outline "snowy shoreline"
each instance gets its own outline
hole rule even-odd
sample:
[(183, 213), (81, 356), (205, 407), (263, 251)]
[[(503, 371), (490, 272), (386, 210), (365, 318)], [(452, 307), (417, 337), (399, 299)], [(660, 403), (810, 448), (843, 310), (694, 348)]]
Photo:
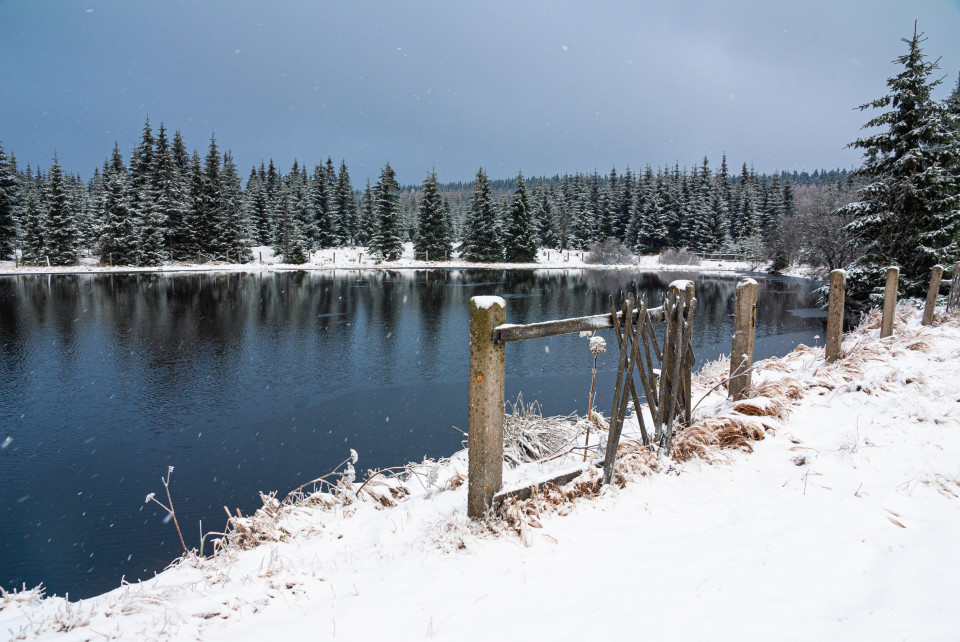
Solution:
[[(581, 257), (583, 253), (540, 249), (536, 263), (478, 263), (453, 259), (446, 261), (427, 261), (414, 259), (412, 244), (407, 242), (398, 261), (373, 261), (364, 247), (353, 247), (312, 251), (309, 263), (289, 264), (280, 262), (268, 246), (253, 247), (252, 251), (257, 260), (247, 263), (212, 262), (200, 264), (192, 263), (172, 263), (154, 267), (118, 266), (114, 267), (102, 265), (94, 258), (82, 258), (80, 266), (16, 266), (14, 261), (0, 261), (0, 276), (31, 274), (150, 274), (183, 272), (188, 273), (214, 272), (251, 273), (278, 271), (322, 271), (381, 270), (490, 269), (503, 270), (570, 269), (666, 271), (723, 272), (743, 272), (756, 271), (762, 267), (750, 262), (702, 260), (698, 265), (660, 264), (658, 255), (641, 256), (636, 264), (603, 265), (587, 263)], [(801, 269), (797, 276), (805, 276), (806, 272)]]
[[(918, 310), (901, 304), (894, 336), (880, 340), (876, 312), (844, 339), (844, 357), (835, 364), (824, 364), (822, 349), (799, 346), (792, 354), (758, 363), (753, 400), (735, 405), (711, 385), (724, 377), (726, 363), (710, 363), (696, 376), (697, 420), (672, 460), (625, 449), (618, 467), (624, 486), (596, 487), (593, 468), (559, 490), (511, 507), (482, 527), (466, 520), (465, 452), (439, 462), (411, 463), (404, 477), (376, 476), (363, 487), (348, 469), (336, 485), (291, 505), (266, 495), (262, 511), (235, 521), (231, 544), (207, 560), (187, 556), (156, 577), (75, 604), (31, 590), (5, 594), (0, 602), (0, 627), (16, 639), (88, 639), (96, 635), (110, 638), (259, 640), (266, 634), (294, 639), (320, 636), (353, 639), (435, 637), (446, 639), (621, 637), (639, 626), (632, 614), (640, 603), (656, 610), (657, 618), (645, 618), (644, 632), (670, 639), (750, 638), (797, 639), (952, 639), (960, 625), (953, 602), (960, 589), (960, 559), (953, 555), (960, 515), (960, 313), (932, 327), (920, 327)], [(504, 485), (513, 488), (577, 464), (563, 458), (505, 469)], [(725, 449), (705, 427), (724, 422), (741, 430), (734, 449)]]

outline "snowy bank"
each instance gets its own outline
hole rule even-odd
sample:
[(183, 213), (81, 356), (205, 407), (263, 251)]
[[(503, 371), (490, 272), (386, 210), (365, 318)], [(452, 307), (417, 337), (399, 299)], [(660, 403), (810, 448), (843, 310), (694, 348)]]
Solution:
[(156, 267), (102, 266), (97, 258), (83, 257), (79, 265), (56, 267), (17, 265), (15, 261), (0, 260), (0, 275), (29, 274), (149, 273), (184, 272), (246, 272), (308, 270), (344, 270), (453, 269), (475, 268), (480, 269), (636, 269), (651, 271), (739, 272), (762, 268), (753, 262), (704, 260), (695, 265), (679, 264), (660, 264), (658, 255), (640, 256), (636, 264), (607, 265), (593, 264), (584, 261), (585, 252), (539, 249), (536, 263), (476, 263), (453, 258), (449, 260), (431, 261), (415, 258), (412, 243), (404, 243), (404, 251), (396, 261), (378, 261), (372, 258), (365, 247), (350, 247), (322, 250), (311, 252), (309, 262), (302, 264), (282, 263), (270, 246), (251, 247), (253, 262), (233, 263), (222, 261), (200, 263), (172, 262)]
[[(801, 346), (787, 356), (758, 363), (751, 398), (735, 404), (725, 399), (722, 387), (728, 363), (708, 363), (696, 378), (694, 425), (678, 434), (672, 460), (638, 449), (628, 426), (615, 484), (600, 488), (593, 468), (565, 486), (508, 506), (484, 525), (466, 521), (465, 452), (444, 461), (410, 465), (401, 475), (379, 474), (363, 484), (353, 478), (351, 461), (324, 488), (293, 503), (269, 496), (256, 516), (233, 519), (232, 542), (204, 561), (189, 555), (158, 576), (76, 604), (30, 591), (5, 593), (0, 604), (0, 628), (14, 639), (202, 639), (207, 640), (431, 638), (458, 640), (517, 639), (630, 639), (639, 636), (677, 640), (730, 639), (955, 639), (960, 623), (954, 600), (960, 592), (960, 557), (955, 554), (960, 521), (960, 314), (922, 329), (918, 310), (901, 306), (895, 335), (880, 341), (878, 314), (844, 339), (844, 357), (828, 366), (820, 349)], [(581, 464), (579, 454), (505, 469), (505, 485), (516, 487)], [(563, 449), (583, 434), (567, 424), (536, 456)], [(531, 435), (536, 425), (513, 425), (514, 435)]]

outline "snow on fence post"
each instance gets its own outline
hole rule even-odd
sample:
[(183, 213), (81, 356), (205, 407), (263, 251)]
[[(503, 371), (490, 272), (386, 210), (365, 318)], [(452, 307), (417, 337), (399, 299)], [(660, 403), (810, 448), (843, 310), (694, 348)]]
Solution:
[(898, 290), (899, 268), (892, 266), (887, 268), (886, 273), (886, 283), (884, 295), (883, 311), (880, 338), (884, 338), (892, 335), (894, 324)]
[(825, 354), (826, 363), (833, 363), (840, 357), (842, 337), (845, 297), (845, 288), (846, 270), (837, 269), (830, 272), (828, 315), (827, 320)]
[(502, 485), (505, 363), (505, 344), (494, 342), (493, 330), (506, 322), (506, 303), (502, 298), (493, 296), (482, 296), (470, 298), (470, 370), (468, 388), (469, 409), (468, 414), (468, 516), (473, 519), (481, 519), (491, 504), (493, 498)]
[(742, 399), (745, 395), (745, 390), (751, 385), (756, 319), (756, 305), (758, 293), (758, 284), (754, 279), (745, 278), (736, 286), (735, 315), (735, 330), (732, 341), (730, 372), (730, 377), (728, 387), (730, 397), (735, 400)]
[(923, 315), (921, 324), (925, 326), (932, 324), (944, 268), (943, 266), (938, 264), (933, 267), (931, 279), (929, 286)]

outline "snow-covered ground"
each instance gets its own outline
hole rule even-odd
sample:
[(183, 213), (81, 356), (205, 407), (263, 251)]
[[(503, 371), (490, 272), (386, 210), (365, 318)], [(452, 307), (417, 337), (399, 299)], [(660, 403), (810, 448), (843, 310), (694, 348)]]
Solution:
[(17, 266), (15, 261), (0, 261), (0, 275), (37, 273), (42, 274), (119, 272), (142, 272), (149, 273), (183, 271), (218, 271), (251, 272), (267, 270), (321, 270), (380, 269), (485, 268), (492, 269), (569, 268), (614, 269), (671, 270), (714, 271), (746, 271), (758, 268), (754, 263), (739, 261), (703, 261), (696, 265), (660, 264), (658, 255), (641, 256), (637, 264), (611, 265), (590, 264), (584, 261), (584, 252), (540, 249), (536, 264), (492, 263), (473, 263), (456, 258), (426, 261), (423, 256), (415, 260), (412, 243), (404, 243), (404, 251), (397, 261), (377, 261), (372, 258), (365, 247), (351, 247), (313, 251), (307, 264), (288, 264), (280, 262), (270, 246), (260, 246), (252, 248), (253, 261), (241, 264), (222, 261), (202, 263), (171, 263), (156, 267), (113, 267), (101, 265), (96, 257), (83, 257), (79, 266), (50, 267), (42, 266)]
[[(293, 506), (268, 499), (256, 517), (234, 520), (233, 544), (205, 561), (190, 556), (156, 577), (77, 604), (29, 591), (5, 595), (0, 603), (0, 629), (15, 639), (169, 639), (198, 640), (326, 639), (573, 640), (596, 639), (956, 640), (960, 627), (960, 554), (960, 313), (934, 327), (920, 328), (918, 311), (902, 305), (895, 336), (880, 341), (876, 313), (844, 340), (845, 357), (833, 365), (824, 364), (822, 349), (804, 347), (758, 365), (752, 400), (732, 405), (722, 392), (725, 363), (708, 364), (696, 378), (696, 420), (675, 445), (674, 459), (656, 456), (625, 441), (618, 464), (619, 484), (599, 488), (592, 468), (565, 487), (509, 506), (484, 526), (466, 520), (466, 454), (410, 466), (405, 477), (376, 476), (363, 487), (347, 473), (335, 488)], [(532, 463), (504, 471), (508, 487), (576, 465), (581, 456), (573, 455), (543, 464)]]

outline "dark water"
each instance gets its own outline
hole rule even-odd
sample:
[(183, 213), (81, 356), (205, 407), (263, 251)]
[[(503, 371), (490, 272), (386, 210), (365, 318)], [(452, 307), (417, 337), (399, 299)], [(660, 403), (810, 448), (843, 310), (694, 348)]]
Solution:
[[(673, 278), (695, 279), (699, 301), (694, 338), (698, 363), (729, 352), (735, 277), (703, 277), (693, 274), (640, 274), (631, 271), (519, 272), (469, 270), (412, 272), (130, 275), (0, 277), (0, 587), (45, 584), (50, 592), (83, 598), (117, 586), (121, 579), (148, 578), (179, 553), (177, 535), (160, 508), (143, 502), (147, 492), (162, 494), (161, 476), (174, 465), (171, 487), (178, 518), (190, 546), (197, 546), (200, 519), (206, 530), (219, 530), (224, 523), (223, 505), (249, 512), (259, 507), (258, 490), (285, 492), (328, 471), (356, 448), (361, 470), (448, 455), (461, 448), (467, 408), (468, 304), (470, 296), (496, 294), (506, 297), (508, 322), (524, 323), (607, 311), (606, 296), (621, 289), (638, 289), (657, 299)], [(574, 335), (507, 346), (507, 398), (522, 392), (526, 401), (539, 400), (546, 414), (584, 413), (592, 363), (586, 340)], [(809, 283), (792, 279), (760, 280), (756, 358), (785, 353), (800, 343), (822, 343), (823, 319), (808, 313), (813, 304)], [(601, 356), (597, 407), (609, 414), (616, 360), (613, 351)]]

